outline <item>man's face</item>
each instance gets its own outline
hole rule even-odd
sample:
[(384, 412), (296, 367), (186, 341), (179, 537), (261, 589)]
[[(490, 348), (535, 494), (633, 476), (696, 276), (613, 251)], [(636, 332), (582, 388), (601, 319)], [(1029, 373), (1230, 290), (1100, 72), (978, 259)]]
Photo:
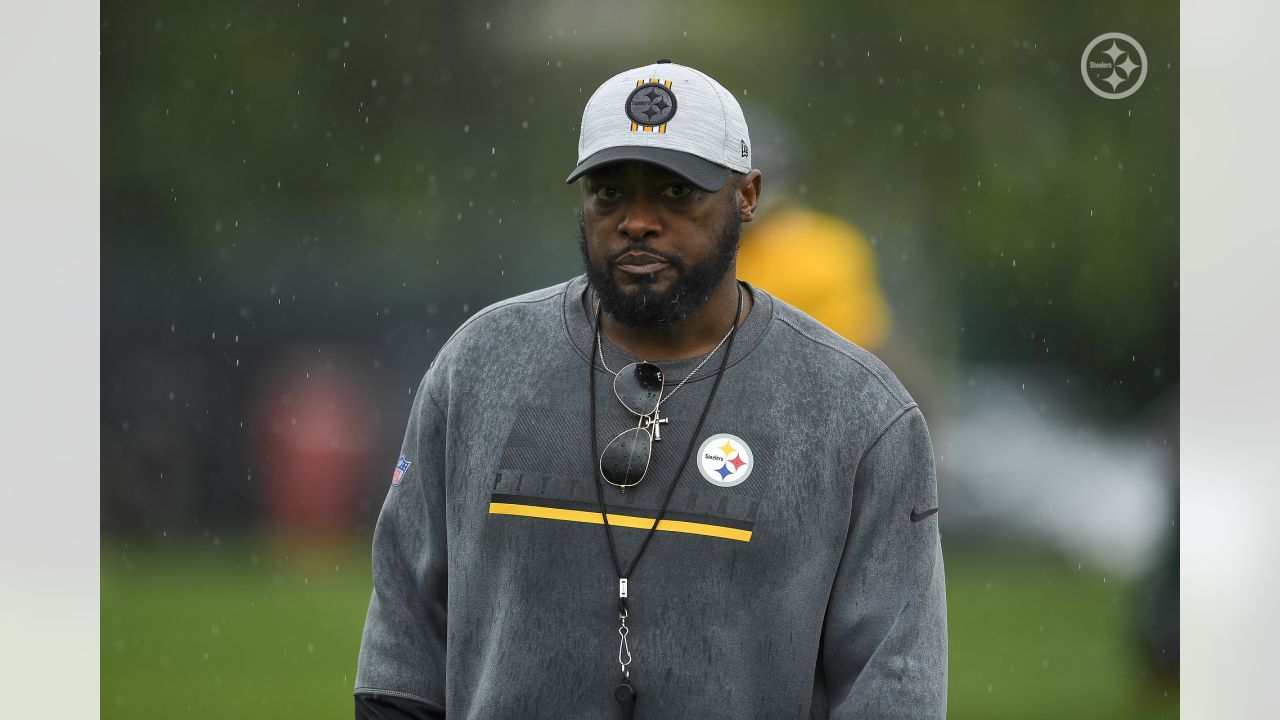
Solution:
[(609, 164), (587, 174), (581, 182), (582, 208), (579, 218), (579, 238), (583, 264), (590, 284), (605, 311), (618, 322), (633, 327), (660, 327), (681, 321), (703, 304), (735, 264), (741, 221), (734, 174), (717, 193), (702, 191), (679, 175), (648, 163), (630, 161)]

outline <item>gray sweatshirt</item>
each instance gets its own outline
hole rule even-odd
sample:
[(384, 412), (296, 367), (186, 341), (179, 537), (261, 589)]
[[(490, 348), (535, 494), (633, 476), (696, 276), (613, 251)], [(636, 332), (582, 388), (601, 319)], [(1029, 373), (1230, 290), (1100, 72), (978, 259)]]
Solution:
[[(638, 694), (634, 718), (944, 718), (946, 701), (947, 645), (944, 573), (938, 526), (934, 456), (926, 423), (914, 400), (883, 363), (788, 304), (742, 282), (755, 303), (734, 340), (727, 368), (688, 462), (684, 455), (723, 358), (717, 354), (661, 407), (666, 418), (643, 482), (624, 492), (605, 484), (605, 500), (623, 568), (635, 555), (673, 480), (678, 482), (662, 522), (629, 580), (628, 618), (631, 682)], [(373, 593), (362, 638), (355, 693), (415, 700), (452, 718), (615, 718), (620, 710), (612, 692), (619, 681), (618, 580), (600, 517), (589, 436), (588, 376), (594, 331), (584, 277), (497, 303), (474, 315), (444, 344), (416, 393), (395, 478), (379, 515), (373, 542)], [(598, 450), (637, 421), (612, 393), (612, 377), (595, 361)], [(658, 362), (670, 391), (703, 357)], [(605, 340), (602, 351), (612, 370), (636, 360)]]

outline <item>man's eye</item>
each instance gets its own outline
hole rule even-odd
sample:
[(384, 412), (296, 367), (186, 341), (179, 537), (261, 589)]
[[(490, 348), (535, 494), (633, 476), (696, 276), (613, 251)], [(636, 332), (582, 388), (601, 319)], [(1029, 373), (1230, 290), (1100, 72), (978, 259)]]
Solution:
[(599, 200), (610, 200), (617, 199), (619, 194), (616, 188), (609, 186), (602, 186), (594, 191), (594, 196)]
[(692, 188), (687, 185), (681, 184), (674, 184), (664, 187), (662, 194), (669, 198), (684, 198), (692, 194)]

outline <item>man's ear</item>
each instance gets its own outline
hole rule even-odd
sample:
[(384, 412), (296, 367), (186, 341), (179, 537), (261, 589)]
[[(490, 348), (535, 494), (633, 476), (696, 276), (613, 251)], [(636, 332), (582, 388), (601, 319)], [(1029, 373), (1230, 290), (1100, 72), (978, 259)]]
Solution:
[(736, 197), (741, 221), (750, 222), (754, 217), (760, 195), (762, 180), (762, 174), (760, 170), (754, 169), (742, 176), (738, 183)]

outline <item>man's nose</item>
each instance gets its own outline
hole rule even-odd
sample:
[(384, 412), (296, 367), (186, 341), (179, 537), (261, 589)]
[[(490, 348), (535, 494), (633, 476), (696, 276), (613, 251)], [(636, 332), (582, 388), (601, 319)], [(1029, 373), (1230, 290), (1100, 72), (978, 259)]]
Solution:
[(619, 226), (619, 232), (630, 241), (642, 241), (650, 238), (660, 233), (661, 225), (658, 214), (659, 210), (656, 203), (642, 195), (638, 195), (630, 200)]

